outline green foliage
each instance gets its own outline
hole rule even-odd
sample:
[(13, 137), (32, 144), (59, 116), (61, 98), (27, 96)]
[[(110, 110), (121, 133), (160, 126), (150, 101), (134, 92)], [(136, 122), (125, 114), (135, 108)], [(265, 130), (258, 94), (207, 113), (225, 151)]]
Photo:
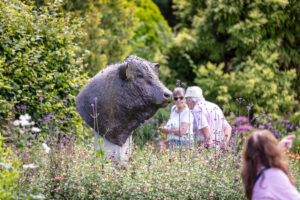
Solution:
[[(168, 50), (169, 64), (173, 77), (189, 83), (199, 85), (204, 91), (207, 98), (221, 105), (234, 100), (239, 97), (245, 98), (250, 103), (255, 104), (255, 112), (264, 112), (272, 113), (277, 117), (284, 112), (292, 112), (297, 109), (298, 100), (300, 95), (299, 90), (299, 70), (295, 70), (300, 65), (299, 46), (300, 25), (296, 22), (300, 12), (300, 1), (248, 1), (208, 0), (204, 1), (184, 0), (182, 1), (174, 1), (177, 10), (176, 14), (181, 20), (179, 24), (179, 32), (170, 45)], [(294, 120), (299, 122), (299, 117)], [(169, 81), (175, 82), (174, 78)]]
[(126, 1), (120, 0), (113, 1), (99, 0), (78, 1), (68, 0), (63, 2), (64, 8), (64, 12), (70, 13), (74, 16), (84, 18), (82, 28), (86, 34), (82, 41), (81, 45), (82, 49), (86, 51), (88, 55), (86, 58), (85, 62), (88, 66), (88, 71), (90, 75), (95, 75), (99, 70), (103, 69), (106, 65), (122, 61), (127, 56), (131, 50), (129, 43), (134, 34), (134, 29), (136, 25), (136, 20), (133, 16), (135, 11), (135, 7)]
[(16, 191), (15, 189), (18, 185), (18, 180), (19, 176), (18, 167), (20, 166), (20, 162), (18, 160), (16, 155), (12, 152), (10, 148), (5, 146), (4, 141), (5, 137), (4, 139), (1, 134), (0, 132), (0, 199), (7, 199), (5, 200), (15, 199), (16, 195)]
[[(82, 29), (86, 34), (81, 42), (81, 48), (88, 55), (84, 61), (88, 66), (88, 73), (92, 76), (109, 64), (122, 61), (128, 55), (133, 54), (150, 60), (161, 61), (162, 55), (164, 48), (171, 37), (171, 30), (155, 4), (150, 0), (136, 1), (138, 0), (118, 0), (114, 1), (100, 0), (90, 0), (84, 1), (74, 0), (67, 0), (63, 2), (63, 12), (69, 13), (74, 16), (83, 18), (83, 22)], [(54, 2), (50, 0), (44, 0), (37, 5), (39, 6), (43, 5), (47, 2)]]
[(178, 21), (177, 25), (174, 27), (178, 29), (187, 28), (191, 28), (193, 22), (193, 18), (199, 11), (201, 9), (205, 8), (206, 1), (204, 0), (201, 1), (197, 0), (183, 0), (185, 1), (177, 0), (173, 0), (173, 7), (175, 11), (174, 12), (175, 16), (177, 17), (179, 22)]
[[(206, 66), (202, 65), (196, 68), (195, 72), (197, 76), (195, 80), (196, 84), (201, 86), (204, 91), (204, 95), (207, 99), (215, 102), (220, 105), (226, 105), (227, 109), (227, 112), (232, 111), (236, 113), (239, 111), (237, 99), (243, 97), (246, 101), (242, 106), (246, 107), (246, 105), (254, 104), (254, 105), (251, 111), (251, 116), (260, 114), (264, 112), (268, 113), (273, 118), (277, 119), (285, 113), (289, 111), (292, 112), (296, 103), (295, 98), (295, 93), (291, 88), (291, 82), (295, 79), (295, 75), (294, 71), (279, 71), (277, 68), (273, 69), (259, 65), (257, 63), (249, 61), (249, 66), (242, 71), (235, 73), (226, 74), (223, 72), (224, 64), (216, 65), (209, 63)], [(247, 115), (246, 109), (242, 109), (242, 114)], [(296, 118), (293, 122), (297, 122)]]
[(153, 60), (156, 56), (156, 54), (161, 54), (164, 50), (166, 45), (168, 44), (172, 37), (170, 28), (163, 16), (161, 14), (157, 6), (150, 0), (134, 0), (134, 2), (136, 9), (134, 16), (138, 20), (138, 24), (135, 29), (135, 34), (131, 41), (132, 51), (131, 53), (149, 60)]
[(80, 50), (76, 42), (82, 37), (82, 33), (79, 29), (81, 24), (75, 19), (72, 20), (58, 11), (59, 5), (55, 4), (36, 9), (32, 6), (28, 6), (18, 0), (0, 2), (0, 78), (2, 81), (0, 83), (0, 121), (5, 124), (8, 119), (25, 112), (30, 114), (34, 121), (41, 122), (44, 118), (63, 121), (57, 129), (60, 130), (73, 130), (81, 126), (80, 119), (75, 108), (75, 98), (81, 85), (85, 84), (86, 78), (82, 74), (83, 69), (82, 60), (82, 56), (76, 54)]
[[(189, 28), (188, 33), (185, 29), (181, 29), (172, 47), (179, 51), (183, 51), (189, 55), (196, 64), (202, 64), (208, 61), (215, 62), (224, 62), (228, 69), (235, 69), (235, 65), (246, 60), (248, 55), (258, 48), (262, 42), (270, 41), (272, 43), (278, 42), (279, 44), (274, 50), (280, 54), (278, 61), (281, 67), (288, 69), (294, 66), (298, 66), (300, 63), (299, 53), (297, 47), (300, 28), (296, 20), (299, 18), (299, 2), (294, 0), (288, 1), (231, 1), (209, 0), (203, 1), (186, 0), (182, 1), (175, 1), (175, 7), (179, 8), (177, 15), (182, 21), (181, 26)], [(182, 33), (187, 33), (196, 39), (192, 47), (185, 50), (179, 49), (185, 46), (185, 42), (179, 40)], [(190, 17), (192, 27), (184, 24), (189, 24), (185, 18)], [(178, 59), (185, 60), (182, 54)], [(189, 62), (185, 61), (186, 65)]]

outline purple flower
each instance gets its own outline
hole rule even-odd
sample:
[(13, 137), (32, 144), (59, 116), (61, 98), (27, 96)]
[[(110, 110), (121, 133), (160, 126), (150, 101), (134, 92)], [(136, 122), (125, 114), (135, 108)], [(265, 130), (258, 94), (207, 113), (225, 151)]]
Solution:
[(251, 123), (252, 122), (258, 118), (258, 116), (255, 116), (255, 117), (251, 119)]
[(47, 117), (44, 117), (45, 122), (48, 123), (52, 120), (51, 119), (50, 116), (45, 116)]
[(63, 142), (64, 147), (67, 143), (67, 141), (64, 137)]
[(240, 104), (243, 100), (244, 101), (246, 100), (240, 97), (236, 99)]
[(27, 108), (25, 105), (21, 105), (21, 109), (24, 110), (28, 109)]
[(267, 125), (269, 129), (272, 128), (272, 124), (273, 123), (269, 122), (265, 125)]
[(254, 104), (249, 104), (251, 105), (247, 106), (247, 110), (250, 111), (253, 105)]

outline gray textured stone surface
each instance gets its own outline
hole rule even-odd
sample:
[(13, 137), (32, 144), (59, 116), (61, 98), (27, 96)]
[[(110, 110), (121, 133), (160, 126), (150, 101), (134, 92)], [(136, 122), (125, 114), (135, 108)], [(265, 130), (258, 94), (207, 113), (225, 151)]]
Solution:
[(128, 56), (123, 62), (114, 64), (108, 66), (91, 79), (87, 85), (82, 90), (76, 98), (77, 110), (84, 120), (101, 136), (110, 142), (119, 146), (123, 145), (131, 134), (133, 130), (146, 120), (153, 116), (160, 107), (165, 107), (171, 100), (171, 92), (159, 81), (158, 72), (159, 64), (150, 62), (136, 56)]

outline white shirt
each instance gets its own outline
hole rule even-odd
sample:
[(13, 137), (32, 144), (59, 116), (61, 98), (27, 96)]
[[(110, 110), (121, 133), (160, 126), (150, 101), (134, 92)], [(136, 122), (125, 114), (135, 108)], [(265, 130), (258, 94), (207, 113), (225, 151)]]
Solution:
[(167, 135), (167, 140), (180, 140), (193, 141), (193, 116), (187, 105), (180, 113), (177, 113), (176, 110), (176, 105), (174, 105), (171, 109), (170, 118), (167, 123), (166, 126), (167, 128), (178, 129), (179, 129), (181, 123), (186, 122), (184, 123), (189, 123), (189, 126), (185, 134), (180, 137), (171, 133)]
[(201, 129), (205, 127), (209, 127), (210, 131), (210, 142), (214, 143), (215, 141), (219, 142), (223, 141), (224, 137), (224, 127), (228, 125), (229, 125), (222, 111), (219, 106), (211, 102), (205, 100), (203, 101), (197, 101), (192, 111), (194, 118), (194, 134), (199, 138), (204, 141), (204, 135)]

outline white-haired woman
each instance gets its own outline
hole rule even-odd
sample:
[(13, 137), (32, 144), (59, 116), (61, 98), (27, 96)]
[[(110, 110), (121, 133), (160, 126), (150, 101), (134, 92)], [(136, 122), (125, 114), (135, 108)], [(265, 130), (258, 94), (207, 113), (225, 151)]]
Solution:
[(180, 87), (178, 87), (174, 89), (173, 94), (173, 98), (175, 102), (175, 104), (171, 109), (170, 117), (166, 125), (167, 126), (159, 127), (159, 130), (168, 134), (167, 136), (167, 140), (169, 144), (169, 146), (176, 146), (185, 145), (193, 143), (193, 116), (187, 105), (185, 101), (185, 89)]
[(216, 146), (228, 146), (231, 134), (232, 129), (225, 117), (222, 111), (219, 106), (211, 102), (205, 100), (202, 93), (202, 89), (197, 86), (188, 87), (185, 95), (187, 104), (192, 111), (194, 118), (194, 130), (195, 140), (201, 142), (206, 142), (211, 145)]

